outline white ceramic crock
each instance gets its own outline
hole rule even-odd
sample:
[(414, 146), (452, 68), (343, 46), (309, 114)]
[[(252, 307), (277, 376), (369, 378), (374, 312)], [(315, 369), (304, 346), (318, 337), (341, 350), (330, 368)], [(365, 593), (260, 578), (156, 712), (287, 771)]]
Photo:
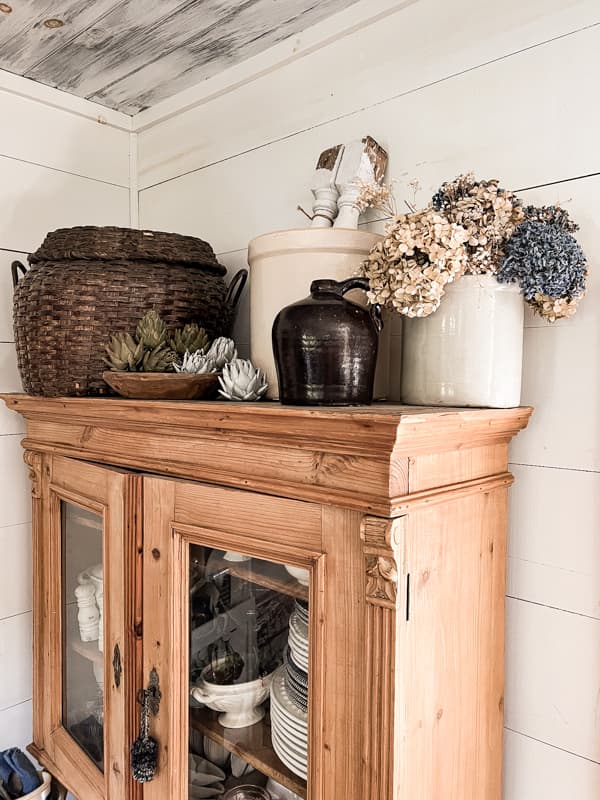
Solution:
[[(339, 281), (354, 275), (374, 244), (382, 238), (379, 234), (350, 229), (336, 228), (308, 228), (280, 231), (264, 234), (249, 243), (248, 260), (250, 267), (250, 317), (251, 361), (266, 373), (269, 386), (267, 398), (278, 398), (277, 378), (272, 346), (272, 328), (275, 317), (282, 308), (309, 295), (311, 281), (321, 278), (331, 278)], [(384, 328), (379, 345), (378, 369), (375, 380), (375, 399), (387, 395), (387, 361), (389, 357), (389, 334)], [(365, 293), (350, 294), (348, 298), (366, 305)]]
[(522, 363), (524, 303), (517, 284), (500, 284), (492, 275), (463, 276), (447, 287), (439, 309), (427, 318), (405, 318), (403, 328), (402, 401), (408, 404), (442, 406), (507, 408), (518, 406), (520, 402)]
[(203, 671), (198, 686), (191, 689), (191, 694), (196, 701), (214, 710), (222, 712), (218, 718), (221, 725), (228, 728), (241, 728), (250, 726), (261, 720), (265, 714), (265, 710), (261, 706), (268, 696), (274, 673), (268, 675), (253, 681), (240, 684), (225, 685), (215, 684), (205, 680), (205, 675), (211, 667), (206, 667)]

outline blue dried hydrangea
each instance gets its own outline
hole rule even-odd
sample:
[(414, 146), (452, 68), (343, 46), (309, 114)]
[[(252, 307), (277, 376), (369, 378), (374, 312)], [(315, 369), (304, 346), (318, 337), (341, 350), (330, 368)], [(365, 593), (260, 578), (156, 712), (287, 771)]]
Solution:
[(497, 275), (497, 281), (507, 283), (518, 282), (527, 301), (532, 301), (537, 293), (552, 298), (573, 298), (585, 292), (586, 258), (581, 248), (573, 236), (561, 225), (529, 220), (519, 225), (505, 246), (505, 257)]
[(537, 206), (529, 205), (523, 208), (525, 220), (541, 222), (556, 225), (566, 232), (573, 233), (579, 230), (579, 225), (571, 219), (567, 210), (556, 205), (536, 207)]

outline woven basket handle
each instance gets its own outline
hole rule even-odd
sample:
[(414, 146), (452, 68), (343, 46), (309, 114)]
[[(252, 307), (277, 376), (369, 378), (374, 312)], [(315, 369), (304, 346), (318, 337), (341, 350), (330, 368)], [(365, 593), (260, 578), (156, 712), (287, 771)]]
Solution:
[(238, 303), (246, 283), (248, 276), (248, 269), (240, 269), (231, 280), (226, 294), (225, 303), (230, 311), (234, 311)]
[(27, 269), (22, 262), (16, 260), (11, 263), (11, 271), (13, 284), (13, 288), (17, 286), (19, 279), (19, 270), (23, 276), (27, 274)]

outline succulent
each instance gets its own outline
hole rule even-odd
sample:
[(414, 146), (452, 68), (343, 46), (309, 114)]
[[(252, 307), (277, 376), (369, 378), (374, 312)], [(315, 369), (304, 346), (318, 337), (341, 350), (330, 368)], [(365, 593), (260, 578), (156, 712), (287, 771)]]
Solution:
[(252, 401), (260, 399), (264, 394), (268, 387), (265, 375), (261, 370), (254, 367), (250, 361), (237, 358), (224, 365), (222, 375), (218, 378), (221, 385), (219, 393), (227, 399), (237, 401)]
[(195, 323), (186, 324), (182, 329), (176, 330), (174, 336), (170, 341), (171, 348), (181, 356), (187, 353), (195, 353), (196, 351), (203, 350), (208, 346), (208, 336), (204, 328), (200, 327)]
[(133, 372), (137, 370), (143, 359), (144, 355), (144, 349), (142, 344), (135, 341), (129, 333), (117, 333), (111, 337), (110, 344), (105, 347), (108, 358), (103, 358), (104, 362), (114, 371), (129, 371)]
[(225, 337), (217, 337), (212, 343), (207, 353), (215, 362), (218, 371), (222, 370), (226, 364), (237, 358), (237, 351), (234, 340)]
[(202, 374), (217, 372), (217, 368), (214, 359), (204, 353), (201, 348), (192, 353), (186, 352), (183, 358), (182, 364), (174, 363), (174, 370), (179, 373)]
[(142, 371), (147, 372), (157, 372), (159, 373), (173, 371), (177, 356), (172, 350), (162, 344), (150, 350), (147, 350), (144, 355), (142, 363)]
[(147, 349), (154, 349), (166, 343), (168, 336), (167, 326), (156, 310), (151, 310), (144, 315), (138, 324), (136, 331), (137, 337), (140, 343)]

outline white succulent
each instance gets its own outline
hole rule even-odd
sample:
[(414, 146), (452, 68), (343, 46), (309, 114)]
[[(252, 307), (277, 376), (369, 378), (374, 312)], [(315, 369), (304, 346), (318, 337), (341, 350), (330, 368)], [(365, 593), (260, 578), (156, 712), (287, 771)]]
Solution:
[(213, 373), (217, 371), (217, 367), (213, 358), (212, 358), (201, 349), (191, 353), (188, 351), (184, 354), (182, 365), (174, 364), (175, 371), (179, 373), (200, 374)]
[(232, 339), (225, 337), (217, 337), (212, 343), (206, 354), (215, 361), (217, 370), (222, 370), (226, 364), (236, 359), (238, 355), (235, 343)]
[(221, 385), (219, 393), (228, 400), (241, 401), (252, 401), (260, 399), (265, 393), (268, 387), (265, 374), (259, 369), (254, 367), (249, 360), (235, 359), (223, 367), (222, 376), (218, 377)]

